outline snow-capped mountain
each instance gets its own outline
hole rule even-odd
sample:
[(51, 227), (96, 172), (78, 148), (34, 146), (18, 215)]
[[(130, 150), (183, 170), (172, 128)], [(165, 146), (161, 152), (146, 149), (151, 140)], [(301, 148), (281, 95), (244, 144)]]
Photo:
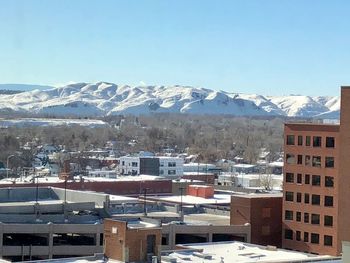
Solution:
[(163, 112), (197, 114), (229, 114), (239, 116), (279, 116), (302, 117), (333, 118), (339, 118), (340, 98), (335, 97), (285, 96), (266, 96), (250, 94), (231, 93), (187, 86), (136, 86), (120, 85), (104, 82), (99, 82), (94, 84), (78, 83), (56, 88), (38, 89), (10, 95), (0, 95), (0, 112), (4, 110), (19, 112), (28, 112), (63, 116), (67, 115), (84, 116), (98, 116), (124, 114), (132, 114), (136, 115)]

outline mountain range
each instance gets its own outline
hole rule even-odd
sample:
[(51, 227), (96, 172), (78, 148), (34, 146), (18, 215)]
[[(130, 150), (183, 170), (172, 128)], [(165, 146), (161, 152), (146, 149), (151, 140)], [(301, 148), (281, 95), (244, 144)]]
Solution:
[[(243, 94), (186, 86), (138, 86), (120, 85), (104, 82), (96, 83), (77, 83), (59, 87), (40, 86), (30, 85), (35, 89), (15, 94), (0, 94), (0, 112), (25, 112), (61, 116), (98, 116), (127, 114), (136, 115), (156, 113), (216, 114), (227, 114), (239, 116), (282, 116), (329, 119), (339, 119), (340, 97), (324, 96), (304, 96), (300, 95), (278, 96), (266, 96), (255, 94)], [(0, 89), (12, 89), (2, 83)], [(21, 89), (20, 84), (16, 84), (16, 89)], [(23, 85), (23, 90), (28, 89), (28, 85)]]

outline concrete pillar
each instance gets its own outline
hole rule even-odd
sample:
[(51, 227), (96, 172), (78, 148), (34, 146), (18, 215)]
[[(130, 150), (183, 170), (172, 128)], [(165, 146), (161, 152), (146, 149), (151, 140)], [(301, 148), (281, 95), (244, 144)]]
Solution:
[(0, 224), (0, 256), (2, 259), (3, 251), (3, 239), (4, 225), (1, 221)]
[(212, 242), (213, 238), (213, 234), (211, 231), (209, 234), (208, 232), (208, 236), (207, 240), (208, 242)]
[(99, 232), (96, 230), (97, 231), (95, 235), (96, 235), (95, 242), (96, 240), (96, 246), (100, 246), (100, 240), (101, 242), (100, 237), (100, 232)]
[(49, 238), (48, 242), (49, 254), (49, 259), (52, 259), (53, 257), (53, 233), (54, 235), (53, 223), (49, 222), (48, 225), (49, 223)]

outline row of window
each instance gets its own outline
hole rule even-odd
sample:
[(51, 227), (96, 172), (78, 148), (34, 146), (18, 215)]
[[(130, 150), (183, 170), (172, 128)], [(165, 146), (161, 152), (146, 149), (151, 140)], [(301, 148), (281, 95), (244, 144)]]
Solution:
[[(176, 167), (176, 162), (168, 162), (168, 167)], [(164, 167), (164, 162), (160, 162), (160, 167)]]
[[(304, 213), (303, 223), (310, 223), (314, 225), (320, 225), (320, 215), (318, 214), (311, 214), (311, 219), (309, 213)], [(323, 225), (328, 227), (332, 227), (333, 225), (333, 216), (328, 215), (324, 215)], [(289, 210), (285, 210), (285, 220), (288, 220), (293, 221), (294, 219), (294, 211)], [(295, 213), (295, 221), (297, 222), (301, 222), (302, 220), (302, 213), (298, 211), (296, 212)]]
[[(289, 164), (295, 164), (308, 166), (317, 167), (321, 167), (322, 163), (322, 159), (321, 156), (315, 156), (305, 155), (304, 159), (303, 156), (304, 155), (297, 155), (297, 157), (293, 154), (288, 154), (287, 152), (286, 157), (286, 163)], [(333, 168), (334, 166), (334, 157), (328, 156), (326, 156), (324, 162), (324, 167), (329, 168)]]
[[(312, 139), (312, 146), (315, 147), (322, 147), (322, 137), (320, 136), (313, 136)], [(335, 138), (333, 137), (326, 137), (326, 145), (324, 145), (328, 148), (334, 148), (335, 146)], [(287, 145), (296, 145), (295, 142), (296, 135), (287, 135), (286, 142)], [(304, 144), (304, 137), (300, 135), (298, 136), (297, 137), (297, 145), (299, 146), (303, 146)], [(311, 146), (311, 136), (305, 136), (305, 146)]]
[[(303, 184), (303, 183), (307, 185), (311, 183), (314, 186), (321, 186), (322, 180), (320, 175), (312, 175), (312, 176), (309, 174), (299, 174), (299, 172), (296, 176), (296, 183), (299, 184)], [(325, 176), (324, 179), (324, 186), (327, 187), (334, 187), (334, 177), (330, 176)], [(295, 183), (295, 177), (294, 173), (291, 173), (287, 172), (285, 176), (285, 182), (288, 183)], [(310, 179), (311, 177), (311, 181)]]
[[(333, 196), (324, 196), (324, 206), (327, 207), (333, 207), (334, 203), (334, 199)], [(314, 205), (320, 205), (321, 203), (321, 196), (316, 194), (312, 194), (311, 197), (311, 204)], [(285, 201), (294, 202), (294, 192), (286, 191), (285, 194)], [(308, 193), (304, 193), (304, 202), (305, 204), (309, 204), (310, 202), (310, 194)], [(302, 193), (298, 192), (296, 194), (296, 201), (297, 203), (301, 203), (302, 201)]]
[[(320, 235), (317, 233), (311, 233), (311, 235), (308, 234), (310, 233), (308, 232), (304, 232), (303, 239), (302, 241), (301, 236), (301, 231), (295, 231), (295, 240), (298, 241), (309, 242), (309, 237), (310, 236), (310, 240), (312, 244), (320, 244)], [(333, 244), (333, 237), (329, 235), (324, 235), (323, 238), (323, 242), (324, 246), (332, 246)], [(285, 229), (284, 234), (284, 238), (290, 240), (294, 240), (294, 234), (293, 230), (289, 229)]]

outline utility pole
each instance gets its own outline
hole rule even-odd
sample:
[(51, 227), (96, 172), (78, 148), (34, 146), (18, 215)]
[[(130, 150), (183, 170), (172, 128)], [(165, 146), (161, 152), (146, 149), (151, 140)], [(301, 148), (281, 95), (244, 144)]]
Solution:
[(184, 218), (183, 211), (183, 193), (184, 187), (181, 187), (179, 188), (180, 192), (180, 216), (182, 222)]
[(149, 189), (148, 188), (144, 188), (144, 216), (147, 216), (147, 199), (146, 201), (147, 196), (147, 192)]

